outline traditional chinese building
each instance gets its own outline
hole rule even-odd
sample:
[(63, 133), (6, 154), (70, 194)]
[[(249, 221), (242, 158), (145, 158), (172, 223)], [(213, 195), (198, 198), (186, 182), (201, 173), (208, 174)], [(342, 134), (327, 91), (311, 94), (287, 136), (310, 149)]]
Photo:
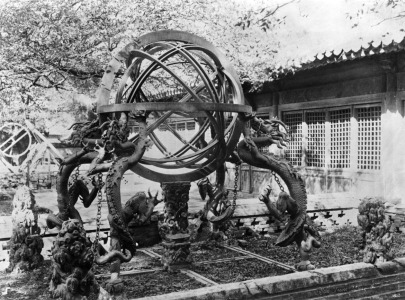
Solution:
[[(305, 178), (308, 194), (350, 192), (360, 196), (382, 196), (388, 200), (402, 199), (405, 204), (405, 123), (404, 119), (405, 101), (405, 39), (398, 43), (394, 41), (386, 45), (382, 43), (378, 45), (370, 43), (368, 47), (337, 53), (318, 55), (314, 60), (304, 64), (296, 71), (274, 81), (265, 83), (259, 93), (246, 95), (247, 100), (255, 107), (259, 115), (266, 117), (278, 117), (290, 127), (291, 142), (284, 154)], [(246, 165), (242, 172), (242, 190), (246, 192), (256, 194), (263, 178), (269, 175), (259, 170), (249, 169)]]

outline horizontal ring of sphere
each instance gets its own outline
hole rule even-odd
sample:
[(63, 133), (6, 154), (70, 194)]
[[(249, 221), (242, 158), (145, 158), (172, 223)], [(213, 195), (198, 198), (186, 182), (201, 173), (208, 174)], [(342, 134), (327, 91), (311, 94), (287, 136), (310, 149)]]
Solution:
[(234, 104), (222, 103), (190, 103), (162, 102), (142, 102), (140, 103), (126, 103), (106, 105), (98, 107), (98, 113), (125, 112), (136, 110), (143, 111), (178, 111), (192, 113), (194, 112), (207, 111), (234, 112), (243, 113), (252, 113), (252, 107), (247, 105)]

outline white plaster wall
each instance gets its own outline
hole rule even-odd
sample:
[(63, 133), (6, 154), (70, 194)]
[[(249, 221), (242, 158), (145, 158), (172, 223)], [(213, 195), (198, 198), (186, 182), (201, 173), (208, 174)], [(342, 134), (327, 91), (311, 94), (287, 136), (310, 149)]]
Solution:
[[(383, 179), (384, 199), (395, 204), (400, 202), (405, 206), (405, 123), (404, 119), (395, 107), (390, 107), (388, 106), (386, 111), (382, 116), (382, 139), (381, 168)], [(395, 106), (400, 106), (400, 101), (396, 101), (397, 105)]]

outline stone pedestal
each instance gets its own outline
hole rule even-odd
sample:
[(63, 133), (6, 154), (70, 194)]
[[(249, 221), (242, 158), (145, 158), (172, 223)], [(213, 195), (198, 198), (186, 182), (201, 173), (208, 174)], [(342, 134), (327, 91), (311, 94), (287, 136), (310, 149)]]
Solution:
[(164, 248), (164, 253), (162, 257), (162, 262), (165, 268), (168, 268), (173, 265), (186, 263), (189, 261), (190, 247), (190, 235), (188, 231), (188, 202), (189, 198), (190, 182), (169, 182), (161, 184), (162, 192), (165, 205), (164, 216), (163, 221), (159, 222), (159, 233), (163, 240), (162, 244)]

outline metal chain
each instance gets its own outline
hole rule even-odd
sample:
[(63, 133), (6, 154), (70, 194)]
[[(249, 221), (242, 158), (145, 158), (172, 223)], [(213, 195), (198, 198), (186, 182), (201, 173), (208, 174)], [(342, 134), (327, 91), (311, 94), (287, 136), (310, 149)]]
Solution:
[(233, 197), (233, 201), (232, 205), (234, 209), (236, 206), (237, 193), (238, 187), (239, 170), (239, 164), (235, 164), (235, 175), (234, 184)]
[[(80, 164), (76, 169), (74, 174), (71, 175), (73, 180), (71, 181), (73, 181), (71, 185), (68, 185), (71, 187), (75, 185), (78, 179), (80, 170)], [(66, 208), (65, 213), (68, 217), (69, 214), (69, 211), (72, 206), (72, 202), (73, 200), (69, 193), (68, 192), (68, 197), (69, 199), (68, 204)]]
[(283, 191), (284, 193), (284, 188), (281, 183), (278, 177), (275, 172), (276, 171), (271, 171), (271, 173), (274, 177), (275, 180), (279, 187), (282, 193)]
[[(115, 205), (115, 201), (110, 201), (112, 202), (108, 204), (111, 204), (114, 212), (112, 215), (112, 218), (114, 222), (116, 222), (119, 227), (121, 227), (121, 229), (126, 236), (130, 241), (134, 249), (138, 248), (137, 247), (136, 243), (133, 239), (124, 222), (121, 216), (118, 212), (118, 210), (116, 206)], [(110, 168), (109, 173), (108, 171), (107, 178), (111, 174), (111, 170), (114, 170), (114, 166), (119, 160), (119, 158), (117, 157)], [(108, 198), (107, 201), (108, 203)]]
[(98, 184), (100, 188), (99, 187), (98, 196), (97, 210), (96, 221), (96, 236), (93, 244), (94, 262), (96, 258), (96, 251), (98, 246), (99, 238), (101, 223), (101, 218), (102, 198), (102, 191), (103, 181), (103, 177), (102, 173), (98, 173)]

